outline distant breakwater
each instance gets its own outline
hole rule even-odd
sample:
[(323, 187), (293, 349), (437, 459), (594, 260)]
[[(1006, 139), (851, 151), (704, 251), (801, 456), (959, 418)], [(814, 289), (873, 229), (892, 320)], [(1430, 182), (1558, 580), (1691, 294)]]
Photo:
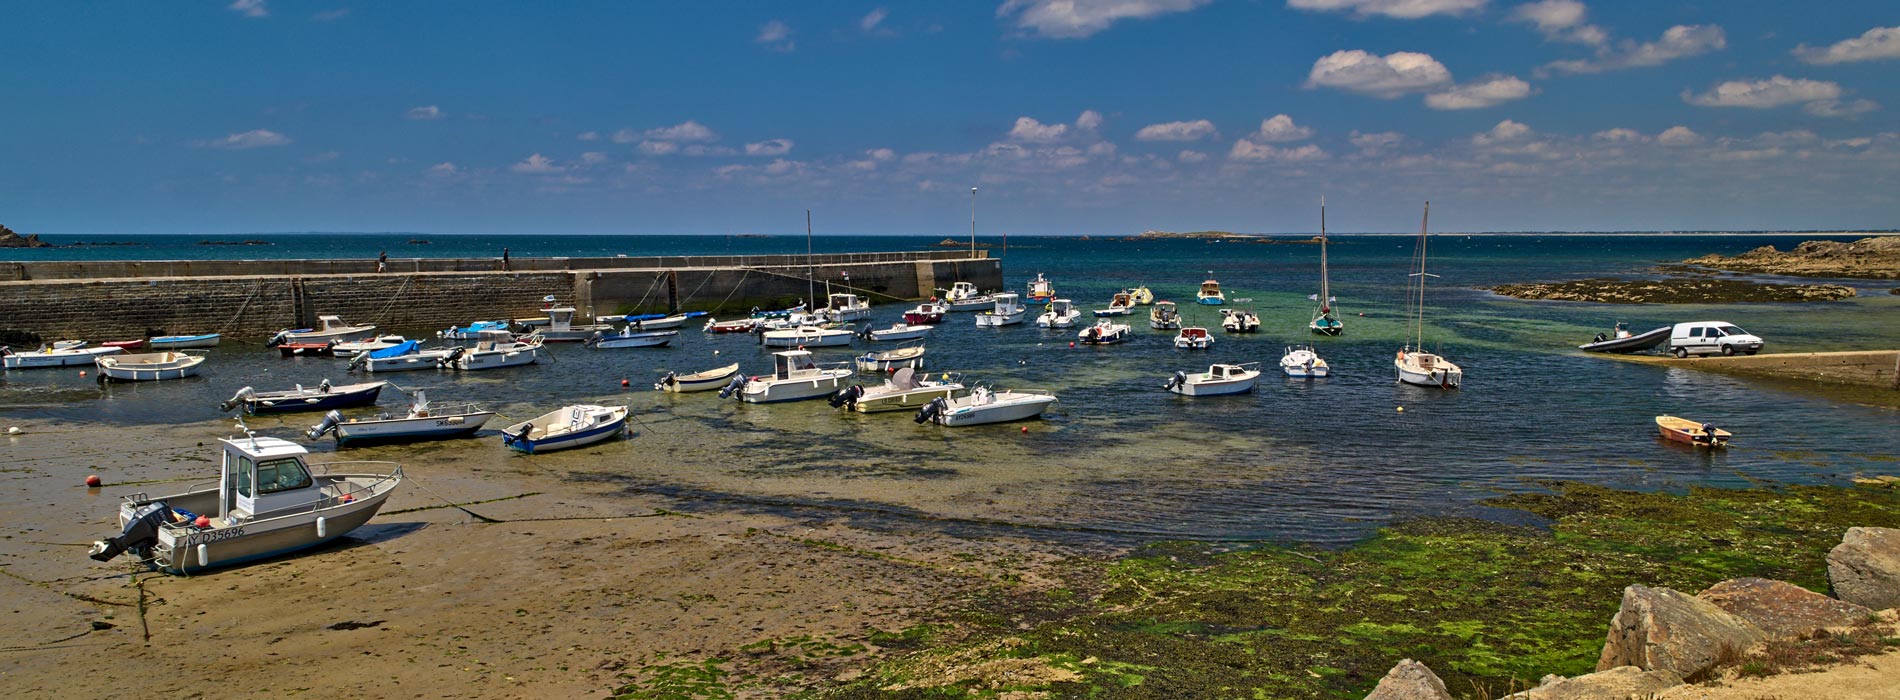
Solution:
[(318, 314), (337, 314), (352, 323), (373, 323), (388, 329), (438, 329), (482, 319), (537, 316), (548, 295), (586, 315), (697, 310), (739, 315), (753, 308), (782, 308), (808, 298), (808, 269), (820, 300), (827, 290), (850, 291), (879, 304), (925, 298), (960, 280), (986, 290), (1002, 288), (1001, 262), (984, 251), (922, 251), (916, 252), (797, 255), (614, 257), (608, 258), (513, 258), (504, 263), (500, 258), (390, 259), (378, 273), (378, 260), (228, 260), (0, 262), (0, 337), (12, 340), (79, 338), (119, 340), (146, 335), (213, 332), (262, 336), (283, 328), (312, 326)]

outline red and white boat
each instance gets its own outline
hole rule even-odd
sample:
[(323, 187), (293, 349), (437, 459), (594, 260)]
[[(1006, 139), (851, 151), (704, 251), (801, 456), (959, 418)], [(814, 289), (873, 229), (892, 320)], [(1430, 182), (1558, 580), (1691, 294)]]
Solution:
[(905, 323), (913, 326), (924, 325), (931, 325), (941, 323), (949, 308), (932, 297), (932, 300), (921, 304), (905, 312), (903, 316)]
[(114, 347), (122, 349), (130, 349), (139, 348), (145, 345), (146, 341), (143, 339), (136, 340), (103, 342), (98, 345), (102, 347)]
[(719, 321), (715, 319), (710, 319), (703, 328), (704, 332), (715, 333), (748, 333), (757, 328), (761, 320), (756, 318), (741, 319), (725, 321)]

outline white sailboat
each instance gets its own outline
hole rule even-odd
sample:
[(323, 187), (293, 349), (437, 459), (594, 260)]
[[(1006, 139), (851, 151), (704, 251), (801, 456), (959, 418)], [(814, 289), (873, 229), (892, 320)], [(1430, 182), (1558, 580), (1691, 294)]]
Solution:
[(1343, 325), (1334, 314), (1331, 305), (1336, 302), (1330, 293), (1328, 272), (1327, 239), (1325, 219), (1325, 204), (1322, 196), (1321, 207), (1321, 230), (1320, 234), (1321, 256), (1321, 283), (1319, 293), (1308, 298), (1317, 302), (1318, 306), (1309, 325), (1310, 332), (1330, 336), (1339, 336), (1343, 331)]
[(1399, 351), (1395, 359), (1395, 365), (1398, 381), (1408, 384), (1449, 390), (1459, 387), (1462, 381), (1462, 369), (1456, 364), (1439, 355), (1427, 351), (1423, 342), (1424, 324), (1425, 289), (1427, 277), (1436, 277), (1426, 271), (1429, 218), (1429, 202), (1427, 202), (1415, 254), (1415, 272), (1410, 274), (1417, 282), (1410, 287), (1408, 302), (1412, 307), (1412, 330), (1408, 344)]

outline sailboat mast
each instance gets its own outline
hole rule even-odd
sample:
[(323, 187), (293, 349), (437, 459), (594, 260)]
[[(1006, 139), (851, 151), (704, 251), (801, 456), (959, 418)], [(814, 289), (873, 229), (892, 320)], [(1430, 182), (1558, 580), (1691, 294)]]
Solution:
[(811, 211), (807, 208), (808, 258), (808, 286), (807, 313), (814, 312), (816, 307), (815, 292), (815, 266), (813, 260), (812, 229), (812, 222)]
[(1322, 284), (1320, 294), (1320, 302), (1322, 310), (1328, 309), (1330, 301), (1327, 256), (1327, 239), (1325, 205), (1324, 197), (1322, 195), (1321, 208), (1321, 232), (1320, 236), (1322, 257)]
[(1426, 349), (1423, 343), (1425, 292), (1425, 286), (1428, 275), (1427, 270), (1427, 256), (1429, 221), (1429, 200), (1425, 204), (1418, 249), (1419, 266), (1418, 270), (1419, 280), (1417, 306), (1417, 342), (1417, 349), (1422, 352)]

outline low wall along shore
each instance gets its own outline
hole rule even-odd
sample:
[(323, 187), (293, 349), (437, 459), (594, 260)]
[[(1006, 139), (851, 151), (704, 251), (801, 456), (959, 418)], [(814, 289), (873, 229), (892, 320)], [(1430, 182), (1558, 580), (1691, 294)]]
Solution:
[[(782, 308), (808, 297), (806, 256), (678, 256), (627, 258), (515, 258), (504, 272), (498, 259), (390, 259), (386, 272), (376, 273), (376, 260), (112, 261), (0, 263), (0, 337), (13, 340), (76, 338), (116, 340), (148, 335), (220, 332), (235, 335), (263, 336), (286, 327), (309, 327), (319, 314), (337, 314), (352, 323), (372, 323), (390, 329), (439, 329), (476, 320), (536, 316), (548, 295), (586, 315), (697, 310), (736, 315), (755, 307)], [(929, 251), (814, 255), (810, 268), (821, 300), (828, 281), (835, 292), (852, 291), (879, 305), (928, 297), (960, 280), (986, 290), (1002, 288), (1001, 262), (982, 251)]]

